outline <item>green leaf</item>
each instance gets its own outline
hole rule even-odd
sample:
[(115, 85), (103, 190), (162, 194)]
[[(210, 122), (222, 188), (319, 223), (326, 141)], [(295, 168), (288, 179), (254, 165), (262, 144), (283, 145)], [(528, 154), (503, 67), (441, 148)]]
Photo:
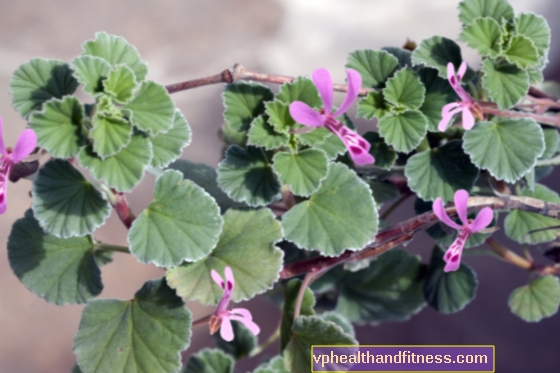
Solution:
[(382, 50), (387, 52), (393, 56), (397, 58), (400, 67), (403, 68), (405, 67), (412, 68), (412, 63), (411, 59), (412, 53), (410, 50), (402, 48), (394, 47), (383, 47)]
[(487, 17), (483, 18), (477, 18), (474, 22), (463, 28), (460, 38), (464, 41), (472, 48), (478, 50), (481, 55), (494, 58), (501, 54), (501, 41), (502, 35), (500, 25), (497, 21), (492, 18)]
[(498, 122), (479, 122), (472, 130), (465, 132), (463, 147), (475, 165), (482, 169), (486, 169), (497, 179), (512, 183), (518, 180), (534, 166), (538, 158), (543, 152), (545, 148), (543, 130), (532, 118), (521, 118), (519, 119), (505, 119)]
[(390, 108), (385, 100), (382, 92), (371, 91), (362, 99), (358, 102), (357, 116), (365, 119), (382, 118), (388, 113)]
[(87, 168), (96, 179), (104, 181), (109, 187), (114, 188), (118, 191), (125, 192), (132, 190), (140, 181), (143, 177), (145, 168), (151, 161), (152, 155), (151, 143), (141, 135), (133, 135), (129, 144), (116, 155), (103, 159), (99, 158), (93, 151), (91, 146), (83, 147), (78, 154), (78, 159), (82, 167)]
[(133, 223), (128, 236), (131, 252), (141, 263), (153, 263), (161, 267), (179, 266), (184, 260), (195, 261), (207, 256), (217, 243), (222, 227), (223, 221), (219, 213), (219, 209), (215, 201), (200, 187), (189, 180), (185, 180), (180, 172), (172, 170), (167, 170), (157, 178), (154, 194), (154, 200)]
[[(459, 67), (463, 60), (460, 48), (453, 40), (439, 36), (433, 36), (433, 37), (423, 40), (414, 51), (412, 54), (412, 63), (415, 65), (421, 65), (437, 69), (441, 78), (446, 79), (447, 75), (447, 63), (452, 62), (456, 69)], [(472, 73), (467, 72), (464, 78), (466, 82), (471, 79)]]
[(123, 104), (127, 103), (132, 97), (135, 89), (137, 85), (134, 73), (130, 68), (125, 65), (119, 65), (114, 68), (108, 73), (107, 78), (103, 83), (104, 91), (113, 97), (118, 103)]
[(155, 135), (161, 132), (167, 132), (173, 125), (175, 110), (174, 104), (165, 87), (157, 83), (151, 81), (147, 81), (142, 83), (132, 100), (122, 107), (127, 113), (132, 124), (139, 129), (152, 135)]
[(42, 111), (38, 112), (34, 112), (29, 122), (29, 127), (34, 130), (37, 135), (38, 145), (46, 149), (52, 156), (60, 158), (70, 158), (77, 154), (80, 148), (85, 142), (82, 132), (81, 122), (84, 115), (82, 105), (76, 97), (67, 96), (62, 100), (54, 99), (46, 103)]
[[(284, 301), (282, 318), (281, 323), (280, 351), (284, 351), (292, 336), (292, 327), (294, 320), (295, 309), (298, 296), (301, 287), (302, 281), (298, 279), (291, 279), (286, 285), (284, 289)], [(308, 288), (305, 288), (304, 295), (300, 307), (300, 316), (308, 316), (315, 315), (314, 307), (315, 305), (315, 297), (312, 291)]]
[(190, 144), (192, 135), (191, 130), (186, 120), (180, 111), (177, 109), (175, 111), (173, 123), (172, 127), (168, 131), (149, 138), (149, 140), (152, 144), (153, 156), (150, 166), (157, 168), (163, 168), (181, 156), (182, 150)]
[[(526, 243), (533, 244), (552, 241), (556, 239), (559, 229), (549, 229), (529, 234), (529, 232), (540, 229), (556, 227), (560, 225), (560, 220), (535, 213), (517, 210), (514, 210), (508, 214), (504, 222), (505, 233), (510, 238), (520, 243)], [(556, 203), (560, 203), (560, 198), (556, 192), (540, 184), (536, 184), (533, 193), (528, 188), (524, 188), (519, 195), (534, 198), (547, 202)]]
[(329, 321), (326, 321), (317, 316), (301, 316), (296, 319), (292, 328), (293, 336), (284, 353), (285, 364), (288, 371), (295, 373), (306, 373), (310, 371), (311, 361), (311, 347), (314, 345), (357, 345), (358, 343), (353, 337), (347, 334), (337, 325)]
[(340, 314), (334, 311), (327, 311), (317, 316), (321, 317), (324, 320), (332, 322), (342, 328), (345, 333), (355, 338), (355, 331), (353, 326), (350, 321)]
[(398, 188), (391, 182), (386, 180), (382, 181), (374, 180), (368, 180), (367, 182), (372, 192), (375, 202), (380, 206), (385, 202), (389, 201), (396, 200), (400, 195)]
[(419, 257), (411, 255), (401, 250), (393, 249), (371, 262), (367, 268), (356, 272), (351, 272), (336, 268), (334, 274), (339, 291), (339, 295), (335, 311), (339, 313), (352, 322), (365, 323), (377, 323), (389, 321), (403, 321), (408, 319), (414, 314), (418, 313), (424, 306), (425, 302), (422, 290), (424, 285), (423, 279), (424, 275), (424, 269)]
[[(289, 111), (289, 104), (279, 100), (275, 100), (265, 103), (266, 113), (268, 117), (268, 122), (277, 133), (288, 134), (289, 130), (296, 127), (296, 122), (292, 117)], [(259, 120), (263, 116), (258, 116), (252, 123)]]
[(103, 93), (103, 81), (107, 76), (112, 66), (106, 61), (100, 57), (88, 56), (79, 56), (70, 62), (70, 67), (72, 70), (74, 76), (83, 87), (83, 91), (93, 96), (97, 96)]
[(451, 272), (444, 273), (445, 262), (443, 259), (444, 252), (437, 246), (435, 246), (428, 266), (423, 290), (425, 298), (428, 304), (437, 311), (444, 314), (448, 314), (457, 312), (461, 310), (474, 299), (477, 290), (478, 284), (475, 272), (467, 265), (462, 262), (458, 270)]
[(234, 373), (235, 360), (229, 355), (217, 349), (204, 349), (190, 357), (186, 365), (180, 373)]
[(352, 53), (348, 57), (346, 67), (354, 69), (359, 72), (362, 77), (362, 85), (367, 87), (376, 88), (380, 88), (384, 87), (385, 83), (395, 72), (399, 66), (399, 62), (396, 57), (385, 51), (381, 50), (359, 50)]
[(170, 164), (168, 168), (176, 170), (182, 173), (184, 178), (192, 181), (202, 188), (213, 197), (220, 207), (222, 214), (231, 207), (239, 207), (244, 206), (244, 204), (236, 202), (228, 197), (217, 184), (217, 174), (215, 169), (204, 164), (194, 163), (184, 159), (180, 159)]
[(91, 130), (89, 131), (89, 135), (93, 142), (93, 149), (95, 152), (101, 159), (105, 159), (116, 154), (129, 144), (131, 140), (133, 129), (129, 122), (119, 116), (108, 116), (98, 111), (93, 117)]
[(220, 333), (216, 333), (212, 336), (216, 339), (216, 347), (238, 360), (242, 358), (249, 357), (251, 352), (257, 347), (258, 343), (257, 337), (246, 327), (241, 322), (232, 322), (233, 334), (235, 336), (233, 341), (229, 342), (222, 339)]
[(283, 102), (289, 104), (295, 101), (301, 101), (313, 108), (319, 108), (323, 106), (322, 100), (313, 82), (308, 78), (300, 77), (289, 83), (285, 83), (280, 86), (279, 92), (276, 96), (275, 101), (278, 100)]
[(254, 120), (248, 133), (248, 145), (259, 146), (269, 150), (276, 149), (288, 145), (291, 136), (286, 132), (282, 132), (278, 133), (267, 121), (264, 115), (261, 115)]
[(443, 116), (441, 115), (443, 106), (455, 100), (457, 96), (448, 81), (439, 77), (437, 70), (430, 68), (422, 68), (417, 72), (426, 89), (425, 99), (419, 110), (424, 114), (428, 121), (428, 131), (433, 132), (439, 132), (438, 125)]
[(543, 128), (544, 139), (545, 143), (545, 149), (543, 153), (538, 159), (547, 159), (551, 158), (556, 154), (558, 146), (560, 145), (560, 136), (556, 128)]
[(482, 70), (484, 74), (482, 81), (483, 86), (488, 92), (492, 101), (496, 102), (500, 109), (507, 109), (515, 105), (521, 98), (525, 96), (529, 88), (529, 78), (527, 72), (518, 68), (517, 66), (508, 64), (503, 64), (499, 66), (495, 61), (487, 59), (483, 63)]
[(386, 87), (383, 91), (384, 98), (394, 105), (408, 109), (413, 110), (419, 109), (424, 100), (424, 96), (426, 91), (423, 85), (417, 75), (409, 69), (402, 69), (386, 82)]
[(269, 361), (258, 366), (256, 370), (252, 373), (290, 373), (285, 369), (284, 364), (284, 359), (280, 356), (276, 356)]
[(388, 115), (380, 119), (378, 123), (379, 130), (379, 134), (385, 139), (387, 143), (393, 146), (396, 151), (408, 153), (416, 148), (420, 143), (424, 137), (427, 131), (428, 122), (426, 117), (419, 110), (407, 110), (402, 112)]
[(283, 152), (278, 152), (273, 158), (274, 163), (273, 168), (278, 175), (281, 183), (289, 185), (293, 193), (297, 195), (306, 197), (314, 193), (320, 186), (322, 181), (327, 176), (328, 166), (328, 159), (324, 152), (314, 149), (307, 149), (297, 153)]
[(35, 111), (41, 110), (44, 103), (54, 98), (62, 99), (65, 96), (74, 93), (79, 83), (72, 75), (72, 73), (67, 64), (62, 61), (56, 60), (48, 60), (40, 58), (34, 58), (18, 67), (11, 78), (9, 91), (12, 96), (12, 103), (15, 109), (26, 119)]
[(528, 75), (529, 79), (529, 83), (532, 85), (538, 85), (543, 83), (544, 79), (543, 73), (541, 71), (535, 70), (527, 70)]
[(218, 243), (208, 257), (193, 263), (185, 263), (178, 267), (167, 269), (167, 279), (171, 287), (175, 288), (178, 295), (188, 300), (198, 300), (204, 304), (217, 304), (224, 291), (212, 280), (210, 273), (212, 268), (222, 275), (227, 265), (232, 269), (235, 279), (235, 286), (232, 297), (233, 302), (237, 302), (249, 299), (271, 288), (278, 279), (282, 264), (283, 252), (273, 245), (282, 238), (282, 228), (269, 209), (263, 208), (256, 210), (240, 210), (230, 209), (225, 213), (223, 229)]
[(371, 147), (369, 152), (375, 159), (375, 166), (382, 168), (387, 169), (391, 168), (395, 162), (397, 157), (397, 154), (393, 148), (387, 144), (381, 136), (377, 132), (371, 131), (370, 132), (366, 132), (363, 136), (364, 139), (370, 143)]
[(63, 239), (45, 233), (35, 219), (31, 210), (27, 210), (24, 217), (15, 222), (9, 237), (7, 246), (10, 265), (15, 274), (19, 279), (30, 291), (49, 302), (57, 305), (85, 303), (102, 292), (103, 286), (101, 279), (101, 273), (94, 256), (94, 242), (90, 236)]
[(237, 82), (226, 86), (223, 96), (224, 104), (225, 108), (224, 115), (225, 120), (229, 123), (232, 128), (238, 131), (243, 131), (248, 130), (252, 121), (260, 115), (264, 113), (265, 107), (264, 102), (273, 100), (273, 94), (270, 89), (258, 83)]
[(550, 44), (551, 36), (551, 31), (544, 17), (531, 13), (522, 13), (514, 19), (517, 34), (522, 35), (530, 39), (534, 44), (537, 49), (539, 57), (543, 58), (546, 60)]
[(338, 256), (345, 250), (357, 250), (361, 249), (374, 239), (377, 229), (377, 210), (369, 188), (355, 173), (342, 164), (338, 163), (330, 163), (328, 174), (318, 191), (313, 194), (309, 199), (298, 204), (282, 216), (282, 223), (286, 239), (307, 250), (317, 250), (328, 256)]
[(85, 177), (67, 161), (61, 160), (51, 160), (41, 168), (33, 184), (33, 209), (35, 217), (45, 231), (58, 237), (65, 238), (90, 234), (98, 227), (104, 224), (111, 212), (111, 207), (103, 194), (84, 178)]
[(315, 149), (322, 150), (326, 154), (328, 159), (331, 160), (336, 159), (340, 155), (347, 153), (347, 148), (338, 136), (329, 131), (325, 128), (321, 127), (305, 134), (299, 135), (297, 136), (298, 140), (301, 144), (311, 146)]
[(552, 316), (557, 313), (560, 302), (560, 280), (552, 275), (548, 275), (539, 278), (533, 281), (528, 285), (515, 289), (509, 297), (508, 304), (512, 312), (527, 322), (538, 322), (547, 317)]
[(180, 352), (187, 348), (190, 342), (192, 318), (190, 312), (179, 297), (167, 285), (164, 279), (147, 281), (131, 300), (104, 299), (91, 301), (84, 309), (78, 331), (74, 339), (74, 350), (80, 367), (84, 373), (120, 372), (125, 373), (148, 372), (177, 372), (182, 364)]
[(514, 16), (514, 10), (508, 2), (507, 0), (464, 0), (459, 5), (459, 18), (462, 23), (466, 25), (470, 24), (480, 17), (489, 17), (501, 23), (503, 18), (510, 21)]
[(123, 64), (130, 68), (135, 74), (137, 81), (143, 81), (148, 72), (148, 68), (145, 62), (143, 62), (136, 48), (128, 43), (123, 37), (108, 34), (104, 32), (99, 32), (95, 34), (95, 39), (87, 42), (82, 46), (83, 51), (83, 55), (88, 55), (100, 57), (109, 63), (113, 67)]
[(533, 67), (539, 62), (539, 58), (537, 50), (533, 42), (528, 38), (522, 35), (516, 35), (511, 38), (507, 47), (504, 51), (503, 54), (507, 61), (518, 66), (519, 68), (523, 69)]
[(234, 200), (240, 202), (245, 202), (250, 206), (261, 206), (269, 204), (276, 199), (280, 189), (280, 185), (271, 167), (268, 162), (262, 149), (251, 147), (244, 149), (238, 146), (234, 145), (229, 147), (225, 154), (225, 158), (218, 166), (218, 184), (227, 195)]
[(408, 186), (421, 198), (427, 201), (432, 201), (439, 197), (446, 201), (453, 201), (454, 193), (461, 188), (470, 191), (478, 177), (480, 171), (471, 162), (469, 158), (463, 151), (461, 145), (461, 141), (453, 140), (438, 148), (416, 154), (409, 159), (405, 168), (405, 174), (408, 180)]

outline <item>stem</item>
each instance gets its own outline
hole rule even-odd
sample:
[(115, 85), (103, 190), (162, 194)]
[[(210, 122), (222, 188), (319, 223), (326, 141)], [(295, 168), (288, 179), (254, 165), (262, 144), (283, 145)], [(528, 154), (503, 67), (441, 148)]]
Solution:
[(204, 324), (207, 324), (210, 320), (212, 318), (213, 314), (211, 314), (194, 321), (192, 324), (193, 327), (196, 326)]
[(309, 271), (311, 272), (307, 273), (302, 282), (300, 287), (296, 301), (294, 312), (294, 321), (299, 317), (304, 296), (306, 290), (311, 280), (315, 275), (315, 274), (320, 271)]
[(282, 185), (281, 189), (281, 193), (283, 201), (287, 210), (290, 210), (294, 205), (295, 207), (296, 203), (295, 198), (288, 185)]
[(489, 245), (496, 254), (505, 261), (526, 270), (531, 271), (536, 269), (535, 265), (531, 262), (508, 249), (504, 246), (498, 241), (491, 237), (488, 237), (485, 242)]
[(411, 193), (405, 193), (388, 208), (383, 213), (379, 218), (380, 220), (384, 220), (385, 219), (398, 207), (407, 199), (413, 194)]
[(126, 253), (130, 254), (130, 251), (128, 247), (121, 246), (117, 245), (105, 244), (98, 244), (95, 246), (95, 250), (105, 251), (109, 251)]
[(554, 116), (539, 115), (531, 113), (516, 111), (502, 110), (495, 108), (481, 105), (482, 112), (486, 114), (512, 118), (531, 118), (540, 123), (549, 125), (560, 128), (560, 123), (558, 115)]
[(181, 91), (199, 87), (213, 84), (224, 83), (233, 83), (233, 77), (231, 72), (228, 68), (221, 73), (211, 76), (173, 84), (166, 86), (166, 88), (169, 93), (173, 93)]
[(248, 358), (253, 357), (259, 354), (279, 339), (281, 335), (281, 324), (279, 324), (274, 333), (262, 344), (257, 347), (249, 353)]

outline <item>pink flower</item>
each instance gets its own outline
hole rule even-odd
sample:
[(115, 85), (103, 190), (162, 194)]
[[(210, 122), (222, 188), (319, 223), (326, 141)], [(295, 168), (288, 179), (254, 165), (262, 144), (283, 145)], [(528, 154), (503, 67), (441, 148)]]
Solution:
[(462, 62), (456, 75), (455, 73), (454, 65), (450, 62), (447, 66), (447, 75), (450, 84), (457, 94), (461, 99), (461, 101), (447, 104), (442, 109), (442, 120), (439, 122), (438, 129), (443, 132), (454, 115), (462, 111), (462, 125), (465, 130), (469, 130), (475, 125), (474, 117), (481, 119), (483, 119), (481, 108), (478, 104), (466, 91), (461, 85), (461, 81), (466, 71), (467, 67), (466, 62)]
[(318, 112), (313, 109), (303, 102), (297, 101), (290, 104), (290, 114), (296, 122), (309, 126), (316, 127), (324, 127), (338, 136), (347, 148), (353, 161), (358, 165), (372, 164), (375, 161), (372, 155), (369, 154), (370, 144), (362, 137), (357, 133), (351, 130), (335, 119), (337, 117), (345, 113), (351, 106), (357, 98), (361, 87), (362, 79), (359, 73), (351, 68), (347, 70), (348, 89), (346, 97), (340, 108), (332, 114), (333, 90), (333, 86), (330, 73), (325, 69), (321, 68), (316, 70), (312, 73), (312, 79), (323, 101), (323, 109)]
[(463, 225), (459, 225), (450, 218), (445, 210), (443, 202), (441, 198), (437, 198), (433, 204), (433, 211), (440, 220), (447, 225), (455, 229), (459, 230), (458, 236), (445, 253), (444, 258), (446, 265), (444, 269), (445, 272), (455, 271), (459, 268), (462, 253), (465, 243), (471, 235), (485, 228), (492, 222), (494, 215), (491, 208), (486, 207), (481, 210), (472, 222), (467, 219), (468, 192), (464, 190), (457, 190), (454, 197), (456, 211)]
[(27, 129), (21, 133), (13, 150), (5, 147), (2, 131), (2, 119), (0, 116), (0, 214), (4, 214), (7, 208), (7, 181), (13, 166), (25, 158), (33, 151), (36, 146), (37, 140), (36, 134), (33, 130)]
[(249, 310), (242, 308), (227, 309), (229, 303), (234, 289), (234, 279), (232, 271), (230, 267), (226, 265), (225, 270), (225, 282), (215, 270), (210, 271), (213, 279), (224, 291), (223, 295), (210, 321), (210, 334), (214, 334), (219, 328), (221, 337), (228, 342), (234, 339), (233, 329), (232, 327), (231, 320), (239, 321), (247, 327), (254, 335), (258, 335), (260, 331), (259, 326), (252, 321), (252, 316)]

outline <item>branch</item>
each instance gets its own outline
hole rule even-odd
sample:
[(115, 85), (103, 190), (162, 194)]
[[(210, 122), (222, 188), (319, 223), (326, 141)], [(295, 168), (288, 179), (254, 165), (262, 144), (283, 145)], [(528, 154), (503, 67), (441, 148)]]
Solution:
[(482, 112), (486, 114), (512, 118), (531, 118), (540, 123), (550, 125), (555, 127), (560, 128), (560, 124), (559, 115), (550, 116), (531, 113), (519, 111), (501, 110), (496, 108), (485, 106), (481, 106)]

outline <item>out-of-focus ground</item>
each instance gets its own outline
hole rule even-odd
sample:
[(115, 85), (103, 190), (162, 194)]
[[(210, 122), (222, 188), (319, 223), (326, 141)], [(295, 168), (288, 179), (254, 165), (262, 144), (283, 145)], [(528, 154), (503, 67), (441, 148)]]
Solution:
[[(36, 56), (69, 60), (79, 54), (82, 41), (93, 38), (95, 31), (105, 31), (123, 36), (137, 47), (150, 67), (149, 79), (167, 84), (214, 74), (238, 62), (252, 69), (287, 75), (304, 75), (321, 66), (330, 69), (336, 81), (343, 82), (346, 55), (353, 50), (403, 44), (409, 38), (418, 41), (436, 34), (456, 39), (460, 29), (456, 8), (458, 0), (212, 0), (198, 1), (160, 0), (90, 1), (50, 0), (12, 1), (0, 0), (0, 114), (4, 119), (5, 143), (13, 145), (25, 123), (12, 108), (8, 87), (11, 74), (20, 64)], [(477, 272), (480, 283), (477, 299), (463, 311), (454, 315), (439, 315), (427, 308), (410, 321), (358, 329), (358, 339), (364, 344), (496, 344), (499, 372), (520, 373), (532, 371), (546, 373), (560, 371), (558, 348), (560, 332), (560, 315), (547, 319), (538, 324), (527, 324), (509, 313), (507, 299), (512, 289), (525, 283), (528, 274), (490, 258), (467, 259)], [(30, 205), (28, 181), (9, 185), (9, 210), (0, 220), (0, 373), (69, 372), (74, 363), (72, 344), (83, 306), (60, 307), (48, 304), (25, 289), (9, 268), (5, 247), (11, 225)], [(222, 122), (221, 94), (223, 87), (217, 85), (174, 94), (173, 98), (191, 125), (194, 135), (193, 143), (184, 153), (185, 158), (215, 166), (220, 158), (220, 144), (216, 134)], [(103, 267), (104, 290), (101, 298), (131, 298), (146, 280), (162, 276), (164, 272), (156, 267), (142, 265), (130, 256), (116, 253), (114, 263)], [(553, 47), (547, 77), (558, 77), (559, 44), (556, 2), (552, 0), (511, 0), (516, 12), (531, 11), (544, 15), (553, 28)], [(261, 342), (275, 329), (280, 313), (262, 299), (248, 303), (262, 329)], [(102, 241), (126, 245), (126, 230), (114, 216), (95, 236)], [(130, 197), (133, 209), (139, 213), (151, 200), (153, 178), (149, 177)], [(194, 330), (193, 343), (184, 355), (186, 357), (211, 341), (204, 326)], [(409, 247), (427, 257), (431, 244), (427, 239), (414, 241)], [(192, 302), (189, 306), (197, 319), (209, 312)], [(411, 214), (410, 204), (399, 208), (398, 215), (403, 217)], [(465, 53), (465, 58), (476, 68), (478, 63), (474, 53)], [(560, 191), (560, 183), (549, 176), (547, 183)], [(254, 362), (242, 363), (240, 371), (248, 370)]]

